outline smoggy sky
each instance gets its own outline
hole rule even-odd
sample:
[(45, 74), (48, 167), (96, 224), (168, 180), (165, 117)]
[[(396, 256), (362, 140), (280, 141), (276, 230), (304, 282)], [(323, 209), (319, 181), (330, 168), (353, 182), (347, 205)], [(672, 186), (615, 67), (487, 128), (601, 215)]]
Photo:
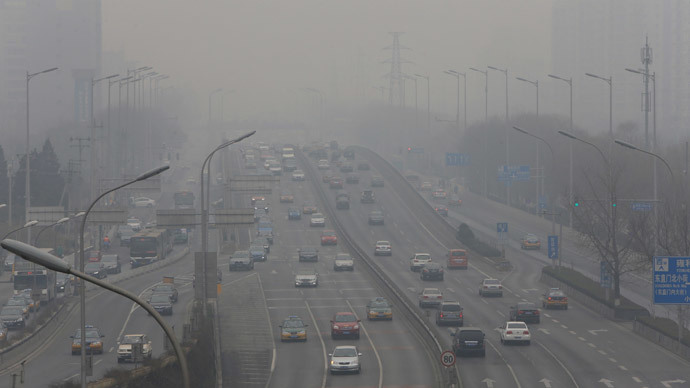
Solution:
[[(280, 117), (308, 102), (310, 97), (300, 89), (310, 87), (323, 91), (329, 104), (380, 101), (380, 92), (372, 87), (389, 84), (383, 77), (391, 68), (381, 62), (391, 57), (390, 51), (381, 50), (392, 43), (391, 31), (402, 31), (401, 44), (411, 49), (402, 51), (402, 56), (413, 63), (403, 65), (404, 73), (431, 74), (431, 108), (451, 117), (455, 114), (456, 80), (441, 71), (453, 68), (463, 71), (472, 66), (483, 68), (487, 65), (509, 67), (511, 74), (531, 79), (545, 76), (550, 66), (550, 0), (460, 0), (453, 1), (369, 0), (326, 1), (307, 0), (273, 1), (103, 0), (103, 51), (123, 51), (126, 58), (171, 76), (167, 82), (191, 93), (200, 110), (206, 109), (209, 91), (219, 87), (236, 92), (226, 96), (228, 114), (241, 118)], [(469, 71), (468, 76), (468, 118), (470, 122), (483, 118), (483, 75)], [(490, 72), (490, 113), (499, 114), (504, 108), (501, 102), (505, 97), (503, 74)], [(520, 98), (511, 103), (511, 111), (519, 112), (533, 109), (533, 99)], [(426, 84), (420, 80), (419, 103), (426, 105)], [(408, 82), (407, 103), (414, 103), (414, 87)], [(532, 92), (524, 85), (524, 93), (528, 97)]]

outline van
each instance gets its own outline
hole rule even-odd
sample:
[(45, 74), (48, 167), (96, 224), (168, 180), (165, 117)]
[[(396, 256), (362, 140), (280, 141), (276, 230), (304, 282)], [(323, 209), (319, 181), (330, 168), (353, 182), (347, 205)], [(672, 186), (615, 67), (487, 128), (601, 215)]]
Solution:
[(447, 255), (447, 269), (461, 269), (468, 270), (468, 258), (466, 250), (462, 249), (451, 249)]

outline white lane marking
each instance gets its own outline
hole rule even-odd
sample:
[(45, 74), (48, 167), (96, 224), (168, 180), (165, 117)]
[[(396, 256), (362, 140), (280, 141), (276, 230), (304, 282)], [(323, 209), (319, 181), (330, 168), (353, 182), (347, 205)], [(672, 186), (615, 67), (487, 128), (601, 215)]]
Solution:
[(576, 332), (571, 330), (572, 331), (569, 331), (570, 334), (575, 335), (576, 335)]
[(498, 314), (505, 318), (505, 314), (498, 310), (496, 310)]
[(481, 299), (482, 301), (483, 302), (488, 305), (489, 304), (485, 299)]
[(111, 353), (114, 349), (114, 347), (110, 347), (112, 348), (109, 348), (108, 352)]
[(596, 345), (590, 342), (589, 344), (588, 342), (588, 346), (590, 346), (592, 348), (596, 348)]
[[(273, 335), (271, 335), (272, 343), (272, 360), (269, 375), (266, 386), (269, 386), (271, 380), (275, 369), (276, 363), (276, 348), (275, 339)], [(260, 274), (256, 273), (262, 295), (262, 300), (266, 301), (265, 295), (263, 287), (260, 276)], [(270, 318), (270, 313), (268, 307), (266, 303), (263, 304), (266, 308), (266, 318), (269, 324), (269, 327), (273, 327), (272, 326)]]
[[(551, 315), (547, 314), (548, 313), (543, 313), (543, 315), (549, 318), (551, 318)], [(554, 322), (558, 322), (556, 321), (554, 320)]]
[(617, 360), (613, 358), (609, 358), (609, 362), (610, 361), (613, 363), (617, 363)]
[(607, 353), (606, 352), (602, 350), (598, 350), (599, 353), (603, 355), (607, 355)]
[(568, 375), (571, 380), (571, 381), (575, 387), (579, 388), (579, 386), (574, 378), (574, 377), (567, 367), (565, 366), (563, 362), (562, 362), (556, 357), (554, 353), (553, 353), (545, 346), (540, 342), (536, 341), (538, 345), (544, 349), (562, 368)]
[(640, 378), (633, 376), (632, 379), (637, 383), (642, 383), (642, 380)]
[(567, 326), (562, 324), (560, 325), (563, 329), (567, 329), (569, 327)]
[(547, 335), (551, 334), (550, 333), (547, 329), (541, 328), (539, 328), (538, 331), (540, 331)]
[(585, 341), (587, 340), (583, 337), (579, 337), (577, 338), (581, 341)]
[(446, 288), (448, 291), (454, 293), (455, 292), (454, 289), (450, 288)]
[[(378, 388), (383, 388), (383, 371), (382, 362), (379, 354), (372, 340), (363, 324), (360, 321), (360, 326), (364, 333), (374, 352), (377, 359), (378, 364), (379, 368), (379, 375)], [(355, 315), (359, 320), (359, 318), (355, 310), (348, 299), (345, 300), (348, 305), (350, 309)]]
[[(140, 307), (137, 303), (132, 303), (132, 306), (122, 327), (117, 337), (116, 338), (116, 342), (119, 346), (120, 341), (125, 330), (132, 315), (134, 311)], [(149, 286), (144, 289), (138, 296), (141, 298), (143, 294), (152, 288), (154, 286)], [(154, 283), (157, 284), (159, 283)]]
[(618, 367), (622, 370), (627, 371), (628, 369), (623, 365), (618, 365)]
[(598, 332), (606, 332), (609, 330), (605, 329), (597, 329), (593, 330), (588, 330), (589, 333), (596, 336)]
[(304, 302), (307, 310), (311, 318), (322, 346), (322, 350), (324, 362), (324, 368), (322, 381), (321, 388), (325, 388), (327, 376), (328, 368), (327, 353), (325, 343), (322, 336), (316, 320), (313, 314), (309, 305), (308, 301), (305, 300)]
[(492, 342), (487, 340), (486, 342), (488, 343), (501, 358), (505, 364), (508, 368), (516, 384), (517, 388), (521, 388), (522, 387), (513, 369), (507, 361), (499, 350), (494, 346)]

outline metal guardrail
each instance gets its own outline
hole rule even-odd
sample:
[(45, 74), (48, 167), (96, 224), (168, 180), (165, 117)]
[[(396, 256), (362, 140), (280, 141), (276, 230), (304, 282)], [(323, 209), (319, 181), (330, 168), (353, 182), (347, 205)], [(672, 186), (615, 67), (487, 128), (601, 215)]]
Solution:
[(403, 292), (354, 240), (347, 232), (337, 218), (337, 214), (320, 184), (322, 180), (318, 179), (318, 174), (314, 171), (314, 167), (301, 151), (297, 151), (296, 155), (299, 162), (303, 165), (304, 169), (313, 185), (323, 204), (324, 208), (340, 238), (360, 262), (364, 263), (370, 274), (376, 279), (383, 292), (392, 299), (396, 301), (396, 305), (404, 307), (402, 311), (412, 325), (416, 327), (421, 341), (424, 345), (432, 366), (436, 371), (435, 376), (438, 387), (447, 387), (449, 382), (448, 374), (442, 371), (438, 362), (438, 357), (443, 352), (443, 348), (437, 337), (436, 332), (426, 323), (425, 318), (420, 315)]

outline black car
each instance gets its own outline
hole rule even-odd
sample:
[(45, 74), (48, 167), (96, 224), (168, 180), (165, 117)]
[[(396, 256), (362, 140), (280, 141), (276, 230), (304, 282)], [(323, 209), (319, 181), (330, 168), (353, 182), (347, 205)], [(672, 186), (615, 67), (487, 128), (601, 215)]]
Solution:
[(368, 220), (369, 225), (384, 225), (384, 215), (382, 211), (376, 210), (374, 210), (370, 212)]
[(443, 268), (439, 263), (433, 262), (427, 262), (422, 268), (420, 272), (420, 278), (423, 280), (444, 280), (444, 272)]
[(22, 308), (18, 306), (4, 306), (0, 311), (0, 319), (5, 325), (8, 329), (17, 328), (21, 328), (25, 326), (24, 313)]
[(314, 247), (306, 246), (307, 247), (303, 247), (298, 250), (299, 258), (300, 262), (304, 261), (317, 262), (318, 260), (318, 251), (319, 250)]
[(453, 343), (452, 348), (454, 353), (458, 356), (475, 356), (485, 357), (485, 345), (484, 341), (485, 335), (481, 329), (476, 327), (463, 327), (458, 329), (450, 335), (453, 336)]
[(170, 298), (173, 303), (177, 302), (178, 298), (178, 291), (175, 286), (171, 283), (163, 283), (157, 285), (153, 287), (152, 292), (154, 294), (167, 294)]
[(383, 177), (379, 176), (373, 176), (371, 180), (371, 187), (384, 187), (384, 181)]
[(56, 276), (56, 283), (55, 290), (56, 288), (56, 293), (65, 292), (67, 291), (71, 283), (71, 282), (70, 278), (68, 274), (61, 273), (57, 273)]
[(85, 265), (84, 272), (87, 274), (99, 279), (103, 279), (107, 277), (107, 272), (103, 266), (100, 262), (90, 262)]
[(149, 300), (149, 304), (161, 315), (173, 315), (173, 304), (171, 298), (169, 294), (160, 293), (158, 294), (153, 294)]
[(108, 274), (112, 274), (121, 273), (121, 265), (119, 262), (119, 255), (115, 254), (107, 254), (102, 256), (101, 261), (103, 268)]
[(534, 303), (522, 302), (510, 307), (510, 314), (509, 312), (510, 321), (521, 321), (527, 323), (531, 322), (536, 323), (540, 323), (540, 312)]
[(375, 196), (373, 191), (371, 190), (363, 190), (361, 194), (360, 202), (363, 203), (374, 203), (375, 201)]
[(254, 244), (249, 247), (250, 258), (254, 261), (266, 261), (267, 257), (266, 252), (263, 245)]

